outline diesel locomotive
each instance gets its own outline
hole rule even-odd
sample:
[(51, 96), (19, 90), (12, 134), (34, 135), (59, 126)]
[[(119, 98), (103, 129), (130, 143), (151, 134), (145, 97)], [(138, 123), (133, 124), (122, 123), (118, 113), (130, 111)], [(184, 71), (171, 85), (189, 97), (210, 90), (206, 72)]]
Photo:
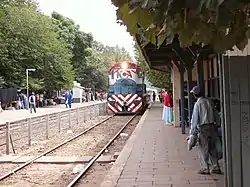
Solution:
[(108, 105), (108, 111), (112, 113), (119, 114), (130, 114), (139, 113), (143, 111), (148, 105), (150, 101), (150, 99), (146, 91), (146, 86), (144, 83), (145, 75), (141, 68), (137, 64), (130, 62), (124, 61), (126, 62), (120, 62), (115, 64), (109, 71), (109, 81), (108, 98), (107, 97)]

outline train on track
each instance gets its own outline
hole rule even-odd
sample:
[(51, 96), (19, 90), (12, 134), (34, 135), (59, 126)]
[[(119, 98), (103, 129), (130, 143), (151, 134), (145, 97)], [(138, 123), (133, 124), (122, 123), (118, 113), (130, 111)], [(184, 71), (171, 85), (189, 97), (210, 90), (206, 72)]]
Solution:
[(107, 97), (108, 105), (108, 112), (116, 114), (131, 114), (140, 113), (147, 108), (150, 101), (150, 97), (147, 93), (146, 88), (146, 84), (144, 84), (145, 75), (141, 68), (137, 64), (130, 62), (124, 61), (126, 62), (120, 62), (113, 65), (109, 72), (109, 80), (108, 99)]

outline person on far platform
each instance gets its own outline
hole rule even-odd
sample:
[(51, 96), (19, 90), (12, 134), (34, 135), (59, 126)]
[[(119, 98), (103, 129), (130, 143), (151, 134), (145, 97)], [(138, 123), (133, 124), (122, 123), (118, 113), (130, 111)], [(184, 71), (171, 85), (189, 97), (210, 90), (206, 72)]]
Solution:
[(64, 96), (65, 100), (65, 104), (66, 108), (68, 108), (69, 96), (69, 92), (67, 90)]
[(36, 114), (36, 100), (34, 92), (33, 91), (29, 98), (30, 110), (30, 112), (31, 114), (33, 109)]
[(70, 93), (69, 91), (68, 99), (68, 103), (70, 109), (72, 107), (72, 103), (73, 95), (72, 90)]
[(154, 90), (152, 96), (153, 103), (155, 103), (156, 99), (156, 94)]

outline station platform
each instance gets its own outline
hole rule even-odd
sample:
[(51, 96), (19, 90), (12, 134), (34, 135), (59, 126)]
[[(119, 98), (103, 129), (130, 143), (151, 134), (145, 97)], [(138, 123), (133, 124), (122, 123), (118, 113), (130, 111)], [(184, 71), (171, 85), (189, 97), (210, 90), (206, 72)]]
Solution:
[[(14, 121), (28, 118), (29, 117), (38, 117), (44, 115), (49, 114), (66, 111), (70, 109), (68, 108), (66, 108), (64, 104), (61, 104), (53, 106), (38, 108), (36, 108), (37, 112), (38, 113), (33, 113), (31, 114), (29, 110), (21, 109), (23, 110), (5, 110), (1, 113), (0, 114), (0, 124), (4, 124), (8, 121)], [(100, 103), (102, 102), (100, 101), (90, 101), (92, 102), (76, 103), (72, 103), (72, 109), (88, 106), (93, 105)]]
[(133, 133), (108, 174), (101, 185), (101, 187), (182, 187), (224, 187), (223, 183), (224, 181), (224, 175), (213, 175), (208, 176), (200, 175), (197, 173), (199, 169), (199, 159), (197, 153), (197, 147), (190, 151), (187, 150), (187, 143), (185, 140), (187, 135), (180, 134), (182, 129), (171, 126), (164, 125), (161, 119), (162, 111), (162, 106), (159, 104), (154, 104), (151, 108), (147, 110)]

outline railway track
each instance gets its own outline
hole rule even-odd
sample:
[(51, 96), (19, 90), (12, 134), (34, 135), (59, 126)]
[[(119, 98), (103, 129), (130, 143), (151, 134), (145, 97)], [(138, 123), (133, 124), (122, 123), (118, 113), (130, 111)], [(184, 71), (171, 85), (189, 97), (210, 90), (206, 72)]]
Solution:
[[(45, 152), (35, 157), (15, 168), (9, 172), (0, 177), (0, 181), (2, 182), (3, 180), (5, 181), (14, 174), (16, 174), (28, 166), (32, 165), (35, 161), (42, 157), (50, 154), (54, 152), (56, 153), (57, 150), (61, 148), (61, 149), (66, 145), (67, 145), (71, 142), (90, 132), (100, 125), (110, 121), (112, 118), (115, 122), (115, 116), (111, 116), (94, 125), (88, 128), (79, 134), (72, 137)], [(136, 116), (135, 114), (134, 116), (130, 117), (122, 127), (116, 132), (114, 136), (112, 136), (109, 140), (102, 148), (90, 161), (84, 168), (74, 179), (70, 181), (67, 187), (71, 187), (75, 185), (86, 173), (93, 165), (97, 160), (105, 151), (114, 141), (119, 135)]]

